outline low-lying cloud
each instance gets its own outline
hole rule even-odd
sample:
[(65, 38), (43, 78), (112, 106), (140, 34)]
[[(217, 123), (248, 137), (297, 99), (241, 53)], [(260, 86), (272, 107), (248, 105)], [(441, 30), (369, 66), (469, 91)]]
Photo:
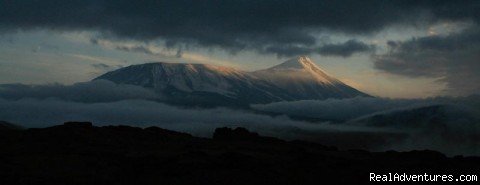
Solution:
[(188, 109), (172, 106), (157, 102), (142, 100), (126, 100), (114, 102), (102, 103), (89, 103), (71, 102), (55, 99), (47, 99), (41, 100), (28, 98), (19, 100), (10, 100), (0, 99), (0, 120), (5, 120), (26, 127), (44, 127), (51, 126), (74, 120), (81, 121), (91, 121), (98, 125), (112, 125), (121, 124), (144, 127), (151, 126), (158, 126), (163, 128), (192, 133), (198, 136), (210, 137), (215, 128), (224, 126), (235, 127), (241, 126), (261, 133), (267, 135), (290, 139), (295, 139), (302, 138), (303, 132), (326, 133), (366, 133), (382, 133), (381, 129), (369, 128), (366, 129), (358, 126), (342, 126), (327, 124), (313, 124), (292, 120), (284, 116), (273, 117), (240, 110), (234, 110), (226, 108), (204, 109), (197, 108), (193, 109)]
[[(462, 151), (467, 154), (480, 154), (480, 145), (478, 142), (480, 138), (480, 107), (474, 107), (459, 103), (460, 104), (440, 105), (435, 105), (416, 108), (393, 111), (361, 118), (347, 124), (362, 125), (379, 128), (394, 128), (398, 130), (402, 130), (410, 134), (403, 142), (394, 143), (395, 148), (402, 150), (411, 150), (421, 148), (428, 148), (432, 150), (436, 150), (445, 151), (450, 154), (456, 151)], [(478, 103), (480, 99), (472, 99)]]
[(138, 86), (123, 84), (116, 84), (112, 82), (104, 80), (94, 80), (96, 81), (76, 83), (72, 85), (51, 84), (49, 85), (35, 85), (13, 84), (4, 84), (0, 85), (0, 98), (11, 100), (17, 100), (25, 98), (33, 98), (40, 99), (55, 98), (70, 101), (90, 103), (97, 102), (110, 102), (129, 99), (141, 99), (158, 100), (162, 98), (160, 94), (148, 89)]
[[(401, 132), (407, 135), (399, 140), (395, 135), (387, 136), (382, 136), (384, 142), (376, 146), (382, 150), (395, 149), (402, 150), (425, 149), (429, 149), (441, 151), (450, 154), (461, 154), (480, 155), (480, 145), (478, 144), (480, 128), (480, 96), (474, 94), (473, 96), (456, 98), (446, 97), (441, 97), (425, 99), (387, 99), (367, 97), (360, 97), (348, 99), (308, 100), (289, 102), (280, 102), (263, 105), (255, 105), (252, 107), (260, 111), (279, 113), (298, 117), (317, 118), (324, 120), (330, 120), (339, 125), (350, 125), (363, 126), (366, 128), (379, 128)], [(364, 135), (357, 138), (366, 137), (371, 137), (371, 135)]]
[[(133, 90), (121, 85), (112, 86), (111, 82), (99, 81), (66, 86), (56, 85), (34, 87), (22, 85), (3, 85), (0, 91), (0, 119), (27, 127), (44, 127), (56, 125), (68, 121), (90, 121), (99, 126), (120, 124), (143, 127), (156, 126), (173, 130), (191, 133), (198, 136), (210, 137), (216, 127), (244, 127), (264, 135), (279, 137), (285, 139), (302, 139), (345, 148), (359, 148), (373, 150), (391, 150), (433, 149), (450, 154), (480, 155), (477, 145), (479, 128), (478, 116), (480, 104), (480, 98), (476, 96), (461, 98), (438, 98), (423, 100), (398, 100), (374, 98), (358, 98), (338, 100), (334, 99), (314, 101), (280, 102), (264, 105), (257, 105), (253, 107), (265, 111), (279, 112), (284, 114), (327, 118), (331, 119), (350, 120), (343, 123), (335, 123), (319, 122), (315, 123), (293, 120), (284, 115), (272, 116), (261, 114), (248, 110), (235, 110), (227, 108), (204, 109), (198, 108), (181, 108), (145, 99), (157, 97), (144, 89)], [(456, 108), (452, 109), (446, 104), (467, 107), (469, 111)], [(442, 110), (437, 110), (434, 106), (441, 106)], [(378, 121), (392, 124), (376, 124)], [(471, 107), (477, 107), (472, 114)], [(427, 106), (427, 110), (417, 111)]]
[(294, 116), (299, 116), (311, 118), (318, 118), (326, 120), (341, 121), (345, 121), (366, 115), (372, 114), (378, 112), (396, 109), (403, 107), (413, 107), (427, 104), (427, 100), (403, 99), (388, 99), (369, 97), (354, 97), (356, 98), (344, 99), (311, 100), (305, 100), (286, 102), (278, 102), (267, 104), (260, 104), (251, 106), (255, 109), (268, 112), (288, 114)]

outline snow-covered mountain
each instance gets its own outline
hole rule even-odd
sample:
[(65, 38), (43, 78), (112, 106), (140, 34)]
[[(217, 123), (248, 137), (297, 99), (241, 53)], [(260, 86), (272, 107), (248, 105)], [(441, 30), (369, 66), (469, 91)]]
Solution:
[(330, 76), (307, 57), (305, 56), (299, 56), (299, 57), (292, 59), (273, 67), (263, 70), (256, 71), (252, 73), (255, 76), (279, 87), (292, 96), (291, 98), (296, 100), (315, 99), (340, 98), (349, 98), (359, 96), (367, 96), (367, 95), (343, 83), (337, 79)]
[(154, 89), (155, 91), (167, 96), (166, 100), (173, 103), (207, 105), (243, 105), (283, 101), (311, 99), (342, 98), (348, 98), (358, 96), (368, 96), (359, 91), (344, 84), (338, 80), (328, 75), (311, 61), (308, 57), (301, 56), (268, 69), (251, 72), (247, 72), (239, 70), (233, 68), (202, 64), (162, 63), (164, 62), (134, 65), (109, 72), (94, 79), (95, 80), (102, 79), (112, 81), (116, 83), (136, 85)]

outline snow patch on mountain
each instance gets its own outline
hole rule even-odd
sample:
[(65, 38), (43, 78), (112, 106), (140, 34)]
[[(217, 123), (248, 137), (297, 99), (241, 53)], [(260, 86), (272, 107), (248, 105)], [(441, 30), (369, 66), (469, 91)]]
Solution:
[(143, 86), (173, 97), (187, 99), (191, 101), (202, 99), (201, 102), (210, 101), (229, 101), (242, 104), (263, 103), (282, 101), (335, 98), (348, 98), (358, 96), (367, 96), (367, 95), (342, 83), (338, 80), (330, 76), (307, 57), (301, 56), (268, 69), (251, 72), (247, 72), (227, 67), (203, 64), (164, 63), (164, 62), (142, 64), (125, 67), (105, 74), (98, 77), (93, 80), (102, 79), (109, 80), (121, 84), (129, 84)]
[(299, 56), (299, 57), (292, 59), (273, 67), (266, 69), (252, 72), (252, 74), (273, 84), (283, 89), (291, 94), (295, 94), (299, 97), (294, 98), (299, 100), (304, 99), (315, 99), (338, 98), (349, 98), (359, 96), (367, 96), (367, 95), (343, 83), (339, 80), (329, 75), (319, 67), (309, 58), (305, 56)]

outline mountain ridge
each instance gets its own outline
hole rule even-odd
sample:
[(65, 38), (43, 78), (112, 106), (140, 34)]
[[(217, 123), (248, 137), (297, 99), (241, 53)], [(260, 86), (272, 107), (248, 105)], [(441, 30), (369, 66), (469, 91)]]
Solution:
[(353, 88), (330, 76), (306, 56), (300, 56), (270, 68), (251, 72), (242, 71), (234, 68), (207, 64), (177, 63), (160, 62), (135, 65), (130, 66), (106, 73), (92, 80), (97, 80), (101, 79), (111, 81), (115, 83), (136, 85), (152, 89), (169, 97), (175, 102), (180, 103), (190, 102), (194, 104), (231, 105), (244, 105), (285, 101), (316, 99), (339, 98), (349, 98), (357, 96), (369, 96)]

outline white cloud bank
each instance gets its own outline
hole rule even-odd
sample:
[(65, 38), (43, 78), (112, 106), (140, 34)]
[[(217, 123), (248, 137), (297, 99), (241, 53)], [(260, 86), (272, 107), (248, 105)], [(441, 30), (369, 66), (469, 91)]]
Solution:
[[(210, 137), (216, 127), (244, 127), (264, 135), (279, 137), (285, 139), (302, 139), (345, 148), (360, 148), (372, 150), (391, 150), (434, 149), (449, 154), (480, 155), (479, 137), (480, 127), (479, 121), (480, 97), (474, 96), (463, 98), (439, 98), (415, 100), (401, 100), (370, 98), (358, 98), (337, 100), (281, 102), (264, 105), (255, 105), (254, 107), (261, 110), (295, 115), (343, 120), (351, 120), (344, 123), (310, 123), (293, 120), (284, 115), (272, 116), (255, 113), (249, 110), (235, 110), (227, 108), (202, 109), (198, 108), (185, 109), (158, 102), (162, 98), (153, 92), (144, 88), (126, 85), (117, 85), (107, 81), (97, 81), (75, 84), (70, 86), (58, 85), (31, 86), (25, 85), (0, 85), (0, 119), (27, 127), (44, 127), (56, 125), (68, 121), (90, 121), (99, 126), (120, 124), (144, 127), (155, 126), (173, 130), (191, 133), (198, 136)], [(436, 105), (442, 107), (437, 110)]]
[(52, 84), (48, 85), (34, 85), (12, 84), (6, 84), (0, 85), (0, 98), (12, 100), (17, 100), (25, 98), (35, 98), (37, 99), (54, 98), (70, 101), (91, 103), (98, 102), (109, 102), (130, 99), (147, 99), (151, 100), (156, 99), (161, 99), (162, 97), (160, 94), (156, 93), (149, 89), (138, 86), (123, 84), (116, 84), (112, 82), (104, 80), (94, 80), (96, 81), (78, 83), (71, 85)]

